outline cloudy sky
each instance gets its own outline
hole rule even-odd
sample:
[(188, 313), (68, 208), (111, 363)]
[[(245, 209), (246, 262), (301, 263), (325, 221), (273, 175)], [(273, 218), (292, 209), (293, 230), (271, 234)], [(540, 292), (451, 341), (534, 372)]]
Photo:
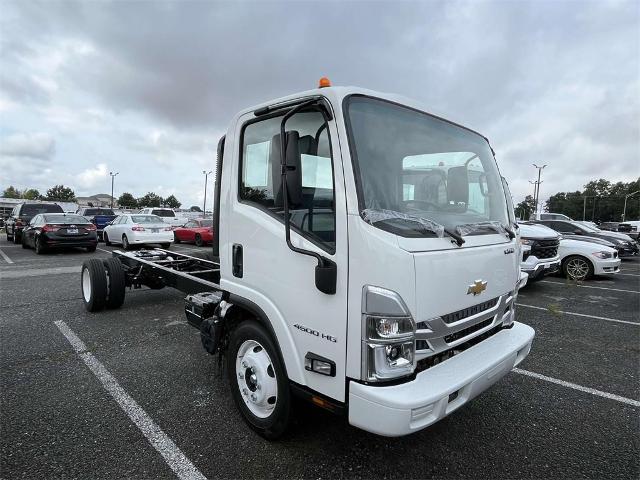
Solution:
[(541, 194), (545, 197), (560, 190), (576, 190), (591, 179), (629, 180), (640, 175), (640, 2), (607, 1), (411, 2), (124, 2), (0, 2), (0, 187), (37, 188), (42, 192), (57, 182), (72, 186), (78, 196), (110, 191), (109, 171), (117, 171), (116, 196), (126, 190), (139, 197), (150, 190), (164, 196), (174, 193), (186, 206), (203, 203), (203, 170), (214, 168), (215, 146), (235, 111), (272, 98), (311, 88), (325, 74), (337, 85), (356, 85), (416, 98), (441, 115), (478, 130), (490, 138), (502, 172), (510, 182), (516, 202), (532, 191), (535, 170), (530, 163), (546, 163)]

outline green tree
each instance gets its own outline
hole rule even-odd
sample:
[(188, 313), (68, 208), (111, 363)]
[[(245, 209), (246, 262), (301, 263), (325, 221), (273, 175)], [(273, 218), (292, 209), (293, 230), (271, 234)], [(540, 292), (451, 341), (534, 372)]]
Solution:
[[(628, 183), (622, 182), (613, 183), (605, 179), (592, 180), (586, 184), (583, 191), (569, 192), (559, 192), (550, 197), (546, 204), (546, 210), (555, 213), (561, 213), (577, 220), (588, 220), (596, 222), (609, 221), (621, 221), (625, 197), (634, 192), (640, 190), (640, 177), (638, 179)], [(626, 220), (640, 218), (640, 193), (627, 198)]]
[(189, 208), (190, 212), (202, 212), (202, 209), (199, 207), (194, 205)]
[(63, 185), (55, 185), (55, 186), (47, 190), (46, 199), (48, 200), (71, 201), (75, 201), (75, 194), (72, 189)]
[(21, 198), (21, 192), (11, 185), (12, 186), (10, 186), (4, 190), (3, 195), (4, 198)]
[(138, 206), (138, 202), (132, 194), (127, 192), (125, 192), (118, 198), (117, 202), (119, 206), (127, 208), (137, 208)]
[(163, 202), (165, 206), (176, 209), (180, 207), (182, 205), (181, 204), (174, 195), (169, 195), (171, 196), (166, 197)]
[(158, 195), (153, 192), (148, 192), (147, 194), (137, 200), (138, 206), (142, 208), (145, 207), (160, 207), (162, 203), (163, 199)]
[(518, 204), (515, 208), (516, 217), (517, 216), (523, 220), (529, 220), (535, 211), (535, 200), (531, 195), (527, 195), (523, 201)]
[(26, 190), (22, 193), (22, 198), (30, 200), (36, 200), (41, 199), (41, 195), (39, 191), (36, 189), (31, 188)]

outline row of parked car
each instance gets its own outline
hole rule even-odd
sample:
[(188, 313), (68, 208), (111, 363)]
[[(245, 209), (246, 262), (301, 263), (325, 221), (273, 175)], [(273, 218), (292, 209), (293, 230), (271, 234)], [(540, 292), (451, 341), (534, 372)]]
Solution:
[(567, 217), (550, 219), (541, 216), (542, 220), (519, 223), (522, 248), (523, 252), (521, 269), (529, 275), (529, 281), (536, 281), (548, 275), (559, 271), (568, 278), (575, 280), (587, 280), (595, 275), (612, 274), (619, 272), (621, 257), (639, 255), (638, 241), (625, 233), (603, 230), (588, 222), (575, 221)]
[(100, 240), (104, 240), (106, 245), (119, 244), (126, 250), (136, 246), (152, 244), (159, 245), (166, 249), (174, 242), (192, 242), (199, 246), (205, 245), (213, 240), (212, 219), (192, 219), (177, 217), (172, 209), (146, 208), (137, 213), (128, 213), (117, 215), (109, 208), (82, 207), (75, 213), (65, 213), (59, 205), (55, 204), (25, 202), (16, 206), (4, 225), (8, 241), (22, 244), (23, 248), (33, 248), (39, 254), (49, 249), (67, 247), (81, 247), (90, 252), (95, 251)]

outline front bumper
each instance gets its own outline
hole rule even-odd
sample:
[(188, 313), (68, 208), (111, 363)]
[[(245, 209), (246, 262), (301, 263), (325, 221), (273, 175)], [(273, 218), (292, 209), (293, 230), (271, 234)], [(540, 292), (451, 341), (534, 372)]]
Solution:
[(599, 259), (593, 262), (594, 266), (594, 274), (597, 275), (618, 273), (620, 268), (621, 261), (618, 257), (614, 259)]
[(521, 263), (521, 270), (528, 274), (529, 280), (532, 281), (555, 272), (559, 270), (561, 263), (560, 259), (557, 258), (552, 260), (540, 260), (533, 256), (529, 256), (526, 261)]
[(423, 429), (448, 415), (488, 388), (518, 365), (529, 353), (535, 332), (530, 326), (515, 322), (512, 328), (503, 330), (474, 346), (443, 362), (417, 374), (415, 380), (394, 386), (378, 386), (366, 385), (352, 381), (349, 388), (349, 423), (364, 430), (384, 436), (401, 436)]

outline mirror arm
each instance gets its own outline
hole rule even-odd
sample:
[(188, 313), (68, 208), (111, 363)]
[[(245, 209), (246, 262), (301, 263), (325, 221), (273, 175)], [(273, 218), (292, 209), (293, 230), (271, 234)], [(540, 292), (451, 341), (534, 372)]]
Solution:
[(281, 150), (280, 155), (282, 182), (283, 207), (286, 243), (291, 250), (297, 253), (315, 257), (319, 266), (326, 266), (328, 261), (318, 253), (308, 250), (299, 248), (293, 245), (290, 238), (290, 224), (288, 200), (287, 181), (287, 171), (291, 168), (286, 164), (287, 141), (285, 126), (288, 119), (302, 109), (317, 102), (317, 99), (313, 99), (296, 106), (287, 112), (283, 117), (280, 126), (280, 132)]

